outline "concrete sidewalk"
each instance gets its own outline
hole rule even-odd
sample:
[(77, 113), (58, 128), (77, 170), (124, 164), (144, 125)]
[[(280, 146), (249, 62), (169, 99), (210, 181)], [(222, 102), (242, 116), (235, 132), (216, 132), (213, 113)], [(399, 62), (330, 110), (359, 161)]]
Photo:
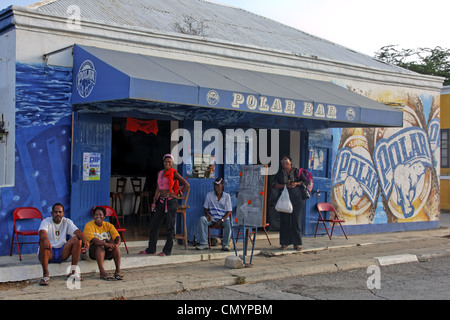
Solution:
[[(271, 246), (263, 233), (259, 233), (255, 246), (252, 266), (241, 269), (230, 269), (225, 267), (224, 261), (227, 256), (234, 255), (234, 251), (222, 252), (219, 246), (212, 249), (199, 251), (190, 245), (186, 251), (183, 245), (175, 245), (171, 256), (163, 257), (138, 255), (139, 251), (145, 248), (147, 242), (127, 242), (129, 254), (122, 247), (122, 268), (125, 280), (107, 282), (100, 279), (96, 262), (91, 260), (80, 261), (79, 266), (84, 278), (79, 284), (80, 289), (76, 289), (75, 281), (68, 284), (66, 277), (69, 262), (58, 265), (52, 264), (50, 271), (50, 285), (46, 287), (38, 286), (38, 279), (43, 275), (36, 254), (23, 256), (23, 261), (19, 261), (18, 255), (0, 257), (0, 287), (0, 299), (100, 299), (129, 298), (155, 294), (169, 293), (235, 284), (242, 278), (248, 283), (282, 278), (291, 276), (312, 274), (367, 267), (374, 264), (381, 265), (430, 259), (434, 256), (450, 255), (450, 231), (447, 227), (450, 223), (450, 215), (445, 214), (440, 229), (363, 235), (350, 235), (348, 241), (342, 236), (333, 236), (331, 241), (327, 237), (303, 238), (302, 252), (298, 253), (290, 248), (285, 251), (279, 250), (278, 233), (270, 233)], [(237, 243), (238, 255), (243, 253), (242, 243)], [(114, 270), (114, 264), (111, 260), (107, 265), (108, 270)], [(164, 242), (158, 242), (158, 249), (162, 249)], [(6, 283), (11, 281), (23, 281), (16, 284)], [(251, 259), (247, 255), (246, 264)]]
[[(121, 269), (137, 268), (204, 261), (222, 259), (235, 254), (232, 245), (230, 252), (223, 252), (220, 245), (212, 248), (211, 250), (198, 250), (194, 247), (190, 246), (186, 249), (181, 245), (174, 244), (172, 255), (164, 257), (139, 255), (138, 252), (146, 248), (147, 241), (136, 241), (127, 243), (129, 253), (127, 255), (123, 242), (121, 246)], [(0, 257), (0, 282), (7, 282), (37, 279), (42, 276), (42, 269), (36, 254), (32, 254), (22, 255), (22, 261), (19, 260), (19, 256), (16, 254), (12, 256), (4, 256)], [(360, 244), (361, 237), (350, 236), (347, 241), (344, 237), (334, 236), (331, 241), (327, 236), (323, 236), (315, 238), (304, 238), (303, 252), (307, 252), (313, 250), (324, 250), (331, 247), (355, 246)], [(278, 232), (269, 233), (269, 238), (272, 244), (271, 245), (263, 233), (258, 233), (253, 255), (256, 256), (262, 253), (266, 255), (277, 255), (295, 253), (292, 249), (284, 252), (279, 250), (279, 236)], [(61, 264), (50, 264), (49, 269), (51, 276), (63, 276), (67, 274), (67, 268), (71, 266), (69, 261)], [(80, 260), (79, 267), (83, 273), (99, 272), (96, 262), (88, 258), (87, 260)], [(242, 242), (237, 242), (237, 250), (239, 255), (243, 255), (243, 246)], [(106, 261), (104, 266), (113, 271), (115, 264), (111, 261)], [(161, 252), (165, 241), (159, 240), (157, 246), (157, 252)], [(251, 251), (251, 244), (250, 242), (245, 263), (249, 263)]]

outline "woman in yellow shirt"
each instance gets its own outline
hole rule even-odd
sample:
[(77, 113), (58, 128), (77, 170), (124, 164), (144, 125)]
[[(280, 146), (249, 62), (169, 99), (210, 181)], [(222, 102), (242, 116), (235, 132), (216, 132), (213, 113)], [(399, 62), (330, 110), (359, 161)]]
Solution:
[[(120, 251), (119, 247), (120, 243), (120, 235), (111, 223), (104, 221), (106, 214), (105, 208), (101, 207), (95, 207), (93, 211), (93, 217), (94, 219), (86, 224), (83, 232), (87, 240), (90, 244), (89, 251), (89, 257), (92, 259), (97, 261), (100, 273), (100, 278), (108, 281), (113, 280), (122, 280), (123, 276), (120, 269)], [(108, 274), (105, 269), (103, 264), (105, 259), (109, 260), (114, 259), (116, 269), (113, 277)]]

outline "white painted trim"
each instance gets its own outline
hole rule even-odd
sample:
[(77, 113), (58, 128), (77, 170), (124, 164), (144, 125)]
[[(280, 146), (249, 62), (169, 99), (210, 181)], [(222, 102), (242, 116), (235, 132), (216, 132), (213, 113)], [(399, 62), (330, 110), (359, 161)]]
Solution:
[(441, 91), (441, 95), (445, 95), (450, 94), (450, 86), (444, 86)]

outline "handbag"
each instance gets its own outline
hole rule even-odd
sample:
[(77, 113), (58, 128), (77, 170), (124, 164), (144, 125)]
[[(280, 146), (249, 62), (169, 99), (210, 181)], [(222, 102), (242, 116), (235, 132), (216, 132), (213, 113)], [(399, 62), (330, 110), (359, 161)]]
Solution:
[(303, 200), (306, 200), (310, 198), (311, 197), (311, 193), (313, 186), (313, 179), (312, 174), (308, 171), (302, 168), (301, 168), (298, 175), (299, 177), (303, 174), (305, 178), (308, 182), (308, 186), (304, 186), (306, 185), (302, 183), (301, 188), (302, 196)]
[(288, 213), (292, 213), (293, 209), (293, 207), (289, 197), (289, 193), (286, 187), (287, 186), (285, 186), (275, 206), (275, 210), (281, 212)]
[(302, 196), (303, 200), (306, 200), (310, 198), (311, 196), (311, 195), (307, 188), (302, 183), (301, 188)]

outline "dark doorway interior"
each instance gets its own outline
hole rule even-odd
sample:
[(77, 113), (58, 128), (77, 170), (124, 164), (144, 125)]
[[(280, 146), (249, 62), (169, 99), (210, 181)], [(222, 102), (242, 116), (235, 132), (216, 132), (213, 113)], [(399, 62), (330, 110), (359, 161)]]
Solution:
[[(162, 159), (165, 154), (170, 153), (170, 121), (157, 121), (158, 130), (156, 134), (152, 133), (147, 133), (139, 130), (135, 132), (127, 130), (127, 118), (121, 118), (117, 117), (112, 119), (112, 139), (111, 162), (111, 177), (146, 177), (146, 181), (143, 187), (143, 191), (149, 191), (153, 194), (156, 187), (157, 173), (163, 169)], [(148, 240), (148, 235), (149, 217), (140, 222), (138, 215), (132, 215), (128, 205), (124, 210), (126, 215), (125, 217), (126, 237), (127, 241)], [(134, 195), (123, 195), (130, 201), (134, 201)], [(126, 183), (130, 183), (129, 179)], [(161, 233), (165, 232), (161, 229)]]
[(157, 121), (158, 131), (156, 135), (152, 133), (146, 133), (139, 130), (135, 132), (126, 130), (126, 126), (127, 118), (113, 118), (112, 131), (111, 175), (126, 176), (147, 176), (148, 180), (147, 189), (151, 189), (156, 181), (157, 172), (163, 168), (162, 163), (162, 158), (165, 154), (170, 153), (170, 121)]

